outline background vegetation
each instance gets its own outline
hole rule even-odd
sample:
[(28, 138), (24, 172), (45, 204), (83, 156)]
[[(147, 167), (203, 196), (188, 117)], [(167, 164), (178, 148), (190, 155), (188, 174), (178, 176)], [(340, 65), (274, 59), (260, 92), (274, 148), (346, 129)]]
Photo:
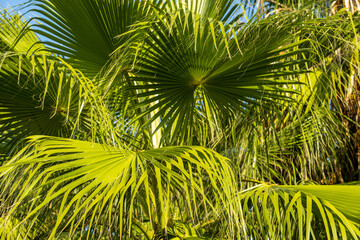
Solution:
[(359, 23), (358, 9), (360, 5), (357, 0), (320, 1), (306, 0), (247, 1), (221, 0), (32, 0), (23, 6), (37, 16), (25, 21), (23, 16), (2, 8), (0, 19), (0, 239), (356, 239), (360, 238), (360, 166)]

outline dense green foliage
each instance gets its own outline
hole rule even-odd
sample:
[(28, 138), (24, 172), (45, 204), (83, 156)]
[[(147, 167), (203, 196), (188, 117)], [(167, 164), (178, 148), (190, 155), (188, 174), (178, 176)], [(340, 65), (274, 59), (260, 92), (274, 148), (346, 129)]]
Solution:
[(327, 1), (247, 1), (243, 3), (233, 0), (31, 0), (24, 6), (37, 16), (27, 20), (7, 9), (0, 10), (0, 239), (335, 239), (360, 239), (360, 188), (358, 184), (360, 151), (359, 110), (359, 37), (360, 19), (353, 4), (350, 12)]

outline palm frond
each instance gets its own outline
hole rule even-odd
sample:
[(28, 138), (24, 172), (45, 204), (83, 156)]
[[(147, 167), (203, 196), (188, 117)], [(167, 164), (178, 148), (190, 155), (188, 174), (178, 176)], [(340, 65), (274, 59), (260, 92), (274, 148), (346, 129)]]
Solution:
[[(130, 233), (134, 218), (141, 222), (150, 221), (154, 233), (166, 231), (168, 221), (176, 212), (189, 221), (196, 223), (212, 217), (227, 219), (239, 219), (240, 216), (234, 215), (236, 207), (230, 201), (235, 195), (234, 177), (227, 159), (212, 151), (201, 147), (170, 147), (138, 152), (116, 148), (95, 143), (59, 138), (40, 136), (34, 136), (29, 140), (29, 144), (1, 168), (1, 197), (3, 206), (8, 206), (9, 210), (3, 213), (9, 218), (21, 210), (27, 212), (20, 222), (29, 230), (38, 216), (44, 216), (44, 221), (52, 225), (50, 238), (56, 236), (64, 231), (68, 232), (70, 238), (76, 231), (81, 231), (83, 236), (91, 237), (96, 236), (106, 236), (111, 237), (112, 232), (125, 236)], [(54, 214), (46, 215), (50, 211)], [(178, 207), (173, 203), (177, 201)]]
[(31, 21), (38, 20), (42, 24), (32, 24), (33, 31), (43, 36), (47, 39), (44, 43), (51, 52), (69, 58), (68, 61), (71, 65), (87, 74), (88, 77), (97, 75), (109, 60), (112, 52), (122, 44), (124, 40), (116, 37), (128, 31), (130, 26), (148, 15), (151, 1), (141, 1), (137, 0), (133, 1), (119, 1), (113, 0), (109, 1), (95, 0), (83, 0), (74, 2), (69, 0), (54, 0), (50, 1), (38, 0), (32, 2), (34, 12), (41, 14), (42, 17), (32, 18)]
[(25, 20), (22, 16), (13, 12), (12, 12), (5, 9), (0, 11), (0, 27), (2, 31), (0, 33), (0, 52), (10, 51), (14, 51), (20, 53), (26, 53), (33, 45), (39, 41), (39, 39), (35, 33), (30, 31), (26, 31), (27, 27)]
[(171, 15), (163, 20), (152, 23), (145, 30), (148, 36), (141, 45), (135, 66), (134, 75), (128, 77), (131, 93), (139, 102), (136, 107), (150, 106), (137, 118), (143, 118), (151, 115), (144, 127), (150, 124), (158, 118), (162, 120), (155, 130), (165, 127), (163, 136), (172, 135), (174, 140), (181, 130), (183, 139), (192, 134), (192, 129), (188, 127), (196, 124), (197, 119), (201, 119), (200, 113), (214, 112), (215, 116), (225, 112), (235, 115), (255, 105), (260, 105), (265, 108), (279, 100), (289, 99), (285, 93), (292, 92), (291, 88), (284, 88), (284, 85), (297, 83), (287, 78), (307, 71), (296, 67), (305, 60), (299, 58), (293, 61), (292, 57), (299, 55), (308, 49), (298, 49), (299, 42), (294, 39), (292, 29), (295, 23), (286, 16), (281, 19), (276, 19), (277, 25), (270, 19), (260, 21), (243, 27), (233, 26), (225, 26), (220, 22), (214, 22), (210, 20), (202, 20), (195, 15), (185, 11), (181, 11), (176, 15)]
[(262, 239), (266, 238), (275, 239), (319, 239), (323, 238), (334, 239), (359, 239), (360, 235), (359, 223), (360, 223), (359, 186), (345, 186), (337, 185), (331, 186), (309, 185), (291, 185), (287, 186), (259, 185), (252, 189), (246, 190), (240, 194), (243, 204), (243, 208), (249, 228), (249, 236), (255, 239)]

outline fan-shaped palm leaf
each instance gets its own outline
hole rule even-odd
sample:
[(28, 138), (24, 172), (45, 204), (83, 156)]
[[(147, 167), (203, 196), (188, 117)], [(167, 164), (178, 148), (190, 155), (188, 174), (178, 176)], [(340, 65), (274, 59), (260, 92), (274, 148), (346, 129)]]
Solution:
[(97, 75), (110, 58), (110, 56), (114, 50), (123, 44), (123, 40), (116, 37), (128, 31), (130, 26), (139, 20), (143, 19), (149, 12), (150, 3), (156, 5), (156, 1), (149, 1), (131, 0), (119, 1), (113, 0), (109, 1), (95, 0), (88, 1), (88, 0), (75, 1), (67, 0), (53, 0), (49, 1), (39, 0), (32, 1), (33, 6), (38, 6), (33, 10), (43, 16), (31, 19), (33, 20), (40, 20), (43, 24), (33, 24), (34, 31), (39, 34), (46, 37), (45, 45), (53, 52), (69, 58), (68, 60), (74, 68), (82, 70), (88, 77)]
[(269, 102), (273, 103), (280, 99), (287, 99), (286, 92), (291, 92), (291, 88), (283, 88), (284, 84), (297, 82), (290, 82), (285, 77), (305, 72), (295, 67), (304, 60), (296, 60), (290, 59), (307, 49), (295, 49), (299, 42), (290, 42), (294, 40), (291, 30), (296, 22), (292, 17), (290, 21), (287, 15), (280, 19), (269, 19), (250, 24), (243, 27), (237, 26), (233, 27), (225, 26), (220, 22), (214, 22), (210, 19), (203, 20), (190, 12), (181, 11), (175, 15), (171, 15), (160, 21), (149, 23), (148, 27), (141, 26), (146, 32), (148, 36), (142, 45), (135, 64), (135, 73), (127, 79), (132, 83), (129, 88), (135, 90), (134, 98), (142, 100), (136, 107), (149, 106), (140, 117), (151, 115), (147, 125), (159, 118), (161, 122), (156, 128), (166, 127), (164, 136), (172, 132), (175, 137), (180, 130), (190, 136), (192, 131), (189, 127), (201, 116), (198, 112), (203, 112), (203, 115), (208, 116), (207, 112), (212, 112), (220, 116), (220, 113), (229, 112), (235, 115), (254, 104), (265, 107)]
[[(51, 231), (52, 238), (63, 231), (68, 231), (70, 237), (77, 231), (81, 231), (89, 237), (93, 235), (110, 237), (113, 232), (121, 235), (130, 233), (133, 218), (143, 221), (150, 221), (155, 233), (166, 229), (168, 220), (174, 213), (174, 208), (183, 214), (188, 216), (188, 220), (194, 222), (202, 221), (211, 216), (238, 220), (240, 216), (233, 215), (236, 208), (230, 201), (235, 195), (234, 177), (227, 159), (212, 151), (201, 147), (171, 147), (139, 152), (134, 152), (93, 143), (60, 138), (38, 136), (31, 138), (28, 146), (1, 168), (1, 193), (2, 205), (10, 206), (7, 216), (14, 216), (19, 208), (27, 210), (27, 215), (22, 217), (22, 223), (29, 229), (37, 216), (45, 214), (49, 211), (55, 211), (57, 216), (49, 216), (48, 221), (54, 224)], [(177, 208), (174, 201), (181, 205)]]

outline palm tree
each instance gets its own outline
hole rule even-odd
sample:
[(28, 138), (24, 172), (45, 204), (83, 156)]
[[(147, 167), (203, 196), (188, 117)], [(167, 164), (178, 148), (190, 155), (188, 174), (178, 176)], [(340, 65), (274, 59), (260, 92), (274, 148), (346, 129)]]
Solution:
[[(342, 119), (344, 125), (349, 133), (348, 135), (350, 146), (346, 151), (353, 162), (353, 167), (358, 171), (358, 179), (360, 179), (360, 161), (359, 142), (360, 136), (358, 131), (359, 119), (358, 121), (359, 107), (357, 96), (357, 92), (359, 91), (357, 82), (359, 78), (358, 70), (354, 69), (358, 60), (354, 59), (354, 55), (352, 55), (358, 51), (348, 51), (341, 47), (335, 50), (336, 59), (336, 68), (340, 70), (341, 74), (336, 77), (343, 79), (344, 85), (338, 93), (340, 96), (334, 101), (338, 104), (337, 109), (344, 116)], [(262, 11), (268, 10), (268, 14), (280, 11), (293, 11), (298, 8), (310, 7), (313, 9), (314, 15), (321, 16), (335, 15), (338, 12), (347, 9), (352, 14), (356, 13), (360, 8), (360, 2), (357, 0), (342, 0), (330, 1), (326, 0), (318, 1), (299, 0), (279, 1), (275, 1), (269, 0), (266, 7), (264, 2), (258, 6), (262, 7)], [(355, 173), (354, 171), (350, 171), (350, 179), (352, 179)], [(351, 15), (346, 15), (350, 22), (353, 21)], [(255, 2), (249, 2), (253, 4), (259, 4), (259, 1)]]
[(351, 23), (344, 18), (345, 10), (331, 16), (318, 18), (309, 7), (270, 13), (263, 11), (250, 16), (246, 6), (233, 1), (211, 0), (196, 1), (154, 0), (33, 0), (27, 3), (31, 10), (41, 16), (26, 21), (20, 16), (3, 10), (1, 15), (0, 50), (0, 117), (2, 165), (0, 169), (0, 236), (4, 239), (123, 239), (333, 239), (360, 238), (360, 188), (356, 183), (335, 185), (355, 180), (347, 173), (356, 171), (348, 152), (351, 141), (349, 130), (343, 123), (344, 116), (339, 111), (343, 96), (338, 92), (352, 83), (336, 80), (341, 73), (332, 53), (340, 48), (349, 53), (340, 55), (350, 68), (358, 69), (358, 61), (353, 61), (359, 48), (357, 37), (359, 23), (357, 15), (351, 15)]

